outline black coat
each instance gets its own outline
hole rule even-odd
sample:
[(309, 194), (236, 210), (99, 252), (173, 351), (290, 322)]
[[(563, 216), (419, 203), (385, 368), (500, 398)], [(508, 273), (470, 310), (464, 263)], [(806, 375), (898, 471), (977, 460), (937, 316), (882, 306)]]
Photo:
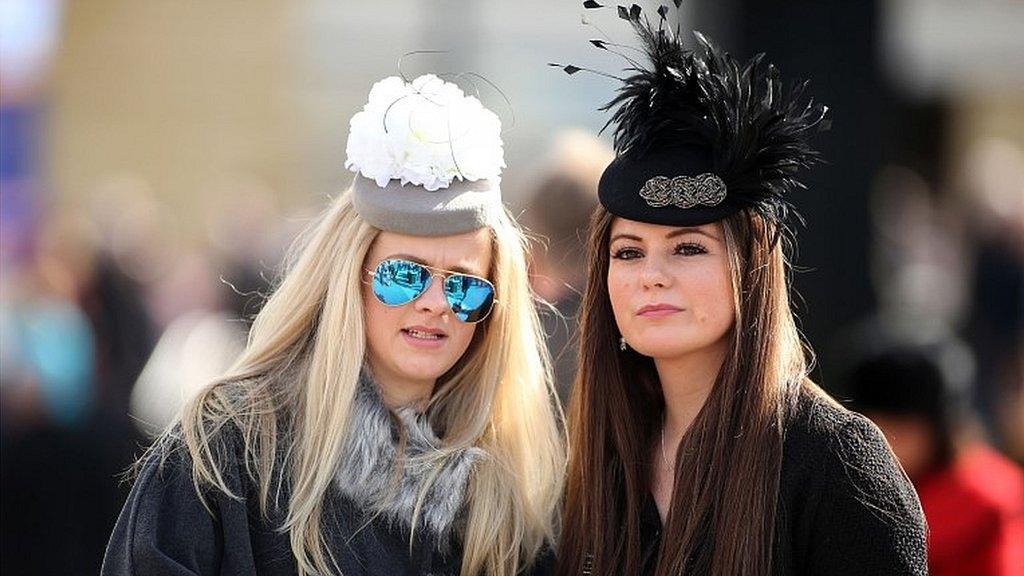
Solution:
[[(783, 451), (774, 548), (773, 573), (780, 575), (849, 576), (923, 576), (927, 574), (925, 537), (926, 525), (916, 492), (898, 464), (879, 429), (865, 417), (838, 407), (804, 390), (794, 413), (787, 422)], [(648, 496), (643, 509), (641, 535), (645, 576), (654, 573), (662, 526), (653, 498)], [(698, 553), (689, 574), (700, 575), (710, 574), (707, 555)], [(697, 550), (708, 550), (706, 537)]]
[[(253, 576), (291, 576), (297, 574), (296, 564), (291, 552), (288, 535), (275, 530), (281, 519), (280, 512), (262, 519), (254, 486), (241, 465), (228, 467), (226, 480), (231, 488), (244, 495), (244, 500), (235, 500), (218, 491), (210, 491), (207, 500), (214, 514), (207, 511), (198, 497), (182, 450), (178, 450), (160, 467), (158, 457), (151, 457), (143, 468), (120, 515), (107, 548), (101, 576)], [(330, 494), (326, 500), (324, 519), (329, 547), (344, 576), (455, 576), (459, 575), (461, 548), (454, 543), (449, 554), (438, 553), (433, 542), (418, 535), (410, 553), (408, 530), (380, 517), (366, 523), (367, 514), (337, 494)], [(552, 558), (544, 556), (529, 574), (543, 574), (551, 569)]]

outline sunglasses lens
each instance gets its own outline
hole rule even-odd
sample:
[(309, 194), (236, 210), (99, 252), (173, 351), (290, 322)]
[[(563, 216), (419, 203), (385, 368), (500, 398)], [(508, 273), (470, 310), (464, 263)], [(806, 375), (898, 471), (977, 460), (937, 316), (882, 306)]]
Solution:
[(373, 279), (373, 292), (382, 303), (389, 306), (397, 306), (406, 304), (414, 300), (422, 294), (429, 284), (431, 276), (428, 270), (417, 263), (401, 260), (384, 260), (377, 266)]
[(480, 278), (458, 274), (452, 274), (445, 280), (444, 291), (449, 304), (455, 316), (462, 322), (473, 323), (483, 320), (490, 312), (494, 302), (494, 289), (491, 284)]

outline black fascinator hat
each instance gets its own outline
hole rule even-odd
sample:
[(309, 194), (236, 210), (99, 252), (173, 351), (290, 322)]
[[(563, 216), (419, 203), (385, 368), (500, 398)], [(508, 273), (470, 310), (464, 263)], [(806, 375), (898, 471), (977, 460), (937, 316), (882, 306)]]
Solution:
[[(720, 220), (742, 209), (750, 209), (784, 232), (793, 209), (786, 196), (794, 189), (804, 187), (798, 179), (799, 172), (819, 162), (819, 155), (807, 142), (814, 131), (827, 128), (826, 107), (805, 96), (806, 82), (784, 86), (777, 69), (760, 54), (743, 65), (696, 31), (694, 48), (685, 47), (678, 27), (667, 24), (668, 6), (659, 6), (654, 24), (638, 5), (617, 7), (619, 18), (629, 22), (640, 41), (639, 59), (617, 49), (630, 47), (599, 39), (589, 41), (593, 46), (619, 55), (629, 63), (624, 78), (571, 65), (553, 64), (571, 75), (583, 70), (618, 79), (622, 84), (614, 98), (601, 109), (613, 111), (604, 129), (613, 126), (616, 158), (606, 169), (599, 184), (599, 200), (615, 216), (649, 223), (692, 227)], [(588, 0), (583, 7), (593, 10), (605, 7), (594, 0)]]

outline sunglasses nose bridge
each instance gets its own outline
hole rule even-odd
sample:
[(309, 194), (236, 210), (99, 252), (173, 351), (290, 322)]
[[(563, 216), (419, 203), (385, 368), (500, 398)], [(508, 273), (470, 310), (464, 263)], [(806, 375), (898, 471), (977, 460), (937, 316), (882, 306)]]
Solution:
[[(444, 275), (431, 272), (426, 279), (426, 283), (420, 295), (415, 299), (414, 304), (419, 308), (433, 312), (443, 312), (447, 310), (448, 304), (444, 291)], [(440, 281), (434, 281), (434, 276), (441, 276)]]

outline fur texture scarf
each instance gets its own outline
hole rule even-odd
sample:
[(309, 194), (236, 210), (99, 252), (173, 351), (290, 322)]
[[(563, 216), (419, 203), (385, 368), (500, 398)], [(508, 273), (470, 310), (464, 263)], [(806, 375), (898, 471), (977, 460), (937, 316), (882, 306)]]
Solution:
[(474, 463), (485, 455), (479, 447), (461, 450), (431, 466), (424, 459), (443, 445), (431, 426), (426, 415), (418, 412), (411, 406), (389, 410), (368, 370), (364, 369), (359, 381), (350, 418), (351, 425), (336, 482), (342, 494), (371, 515), (379, 513), (389, 520), (411, 530), (420, 492), (426, 484), (432, 482), (423, 499), (416, 522), (417, 533), (425, 528), (441, 548), (447, 547), (452, 535), (461, 531), (463, 518), (464, 498)]

